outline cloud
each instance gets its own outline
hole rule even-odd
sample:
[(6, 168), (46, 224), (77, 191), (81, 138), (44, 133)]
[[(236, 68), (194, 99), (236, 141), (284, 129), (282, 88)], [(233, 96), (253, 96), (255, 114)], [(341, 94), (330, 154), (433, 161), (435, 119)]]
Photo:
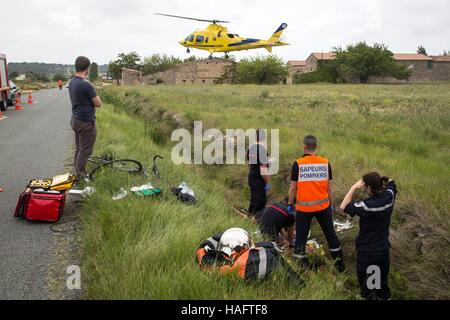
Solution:
[[(285, 59), (305, 59), (311, 51), (327, 51), (336, 46), (343, 46), (357, 41), (384, 42), (395, 52), (415, 52), (417, 46), (423, 44), (431, 54), (450, 49), (448, 15), (450, 11), (450, 2), (446, 0), (434, 0), (432, 4), (422, 0), (341, 0), (323, 0), (319, 1), (289, 0), (276, 3), (272, 0), (230, 0), (226, 2), (214, 0), (151, 0), (130, 0), (126, 1), (112, 0), (80, 0), (76, 1), (62, 0), (15, 0), (2, 3), (2, 11), (21, 13), (17, 15), (6, 14), (6, 25), (10, 28), (1, 41), (0, 50), (6, 53), (11, 61), (37, 61), (71, 63), (77, 55), (83, 54), (100, 63), (106, 63), (122, 52), (136, 51), (143, 56), (158, 52), (184, 57), (189, 56), (177, 42), (196, 29), (206, 27), (205, 23), (193, 21), (172, 19), (153, 15), (154, 11), (195, 17), (231, 20), (230, 31), (247, 37), (268, 38), (282, 21), (289, 24), (285, 37), (292, 45), (288, 47), (276, 48), (274, 52)], [(250, 55), (267, 54), (264, 50), (233, 54), (239, 58)], [(194, 51), (199, 56), (208, 56), (206, 52)]]

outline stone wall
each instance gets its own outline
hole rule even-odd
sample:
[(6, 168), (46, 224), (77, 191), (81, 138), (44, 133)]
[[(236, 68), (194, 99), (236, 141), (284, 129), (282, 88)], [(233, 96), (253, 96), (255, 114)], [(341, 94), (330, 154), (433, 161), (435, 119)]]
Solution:
[(211, 60), (204, 60), (200, 61), (197, 65), (197, 74), (196, 83), (203, 83), (212, 84), (223, 75), (227, 67), (231, 66), (235, 63), (228, 60), (220, 59), (215, 59)]
[(191, 84), (195, 83), (200, 84), (214, 84), (224, 73), (227, 67), (234, 64), (235, 62), (223, 59), (215, 58), (188, 62), (180, 64), (171, 69), (166, 71), (144, 76), (138, 71), (127, 69), (122, 69), (122, 81), (123, 85), (152, 85), (162, 83), (171, 85), (176, 84)]
[(122, 79), (121, 84), (126, 86), (127, 85), (138, 85), (141, 83), (142, 73), (138, 71), (130, 69), (124, 68), (122, 68)]
[(312, 72), (316, 71), (318, 67), (318, 62), (317, 58), (313, 55), (310, 55), (306, 61), (305, 73)]
[(288, 62), (287, 64), (288, 72), (289, 75), (288, 76), (286, 79), (286, 84), (291, 85), (293, 84), (293, 82), (295, 75), (302, 74), (306, 72), (306, 61), (305, 64), (298, 64), (294, 65)]
[[(446, 81), (450, 80), (450, 61), (435, 61), (419, 61), (413, 60), (409, 61), (405, 60), (400, 60), (396, 61), (398, 64), (407, 66), (411, 70), (413, 71), (412, 75), (409, 80), (398, 80), (392, 77), (372, 77), (369, 79), (369, 83), (376, 84), (392, 84), (411, 83), (415, 83), (437, 81)], [(320, 62), (312, 54), (306, 61), (305, 73), (316, 71)]]
[(398, 80), (392, 77), (372, 77), (369, 79), (369, 83), (376, 84), (391, 84), (414, 83), (426, 82), (439, 81), (445, 81), (450, 80), (450, 62), (444, 61), (443, 62), (437, 61), (397, 61), (398, 64), (406, 66), (413, 72), (409, 80)]
[(433, 81), (446, 81), (450, 80), (450, 61), (434, 61), (433, 71), (433, 75), (432, 77)]

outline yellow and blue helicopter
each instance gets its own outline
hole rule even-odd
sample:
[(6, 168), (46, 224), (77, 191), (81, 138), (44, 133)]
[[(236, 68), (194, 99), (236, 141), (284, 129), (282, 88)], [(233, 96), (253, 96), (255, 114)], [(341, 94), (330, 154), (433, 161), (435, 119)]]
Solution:
[(228, 21), (214, 20), (193, 18), (159, 13), (154, 13), (158, 15), (175, 18), (206, 22), (211, 23), (206, 29), (198, 30), (192, 33), (183, 40), (179, 41), (181, 45), (187, 48), (187, 53), (191, 53), (191, 48), (208, 51), (211, 59), (214, 52), (225, 52), (225, 58), (229, 57), (228, 52), (258, 49), (264, 48), (271, 53), (273, 47), (290, 45), (288, 43), (281, 41), (280, 37), (288, 25), (286, 23), (282, 23), (272, 36), (267, 40), (240, 37), (238, 34), (229, 33), (228, 28), (222, 25), (224, 23), (231, 23)]

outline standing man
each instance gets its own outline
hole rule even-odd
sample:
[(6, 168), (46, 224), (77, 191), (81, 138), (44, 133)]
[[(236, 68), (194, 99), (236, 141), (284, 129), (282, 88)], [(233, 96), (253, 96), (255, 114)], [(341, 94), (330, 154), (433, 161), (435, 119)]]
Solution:
[(247, 158), (250, 167), (248, 181), (250, 189), (251, 195), (250, 203), (248, 213), (252, 216), (257, 216), (265, 207), (267, 203), (267, 199), (266, 192), (270, 190), (270, 180), (268, 172), (269, 166), (269, 157), (267, 149), (265, 148), (263, 144), (266, 139), (265, 131), (259, 128), (256, 132), (256, 137), (257, 143), (251, 146), (250, 147), (247, 152)]
[(340, 242), (335, 232), (332, 214), (333, 192), (331, 183), (332, 177), (332, 171), (328, 160), (324, 158), (317, 156), (317, 138), (311, 135), (304, 138), (304, 156), (296, 161), (293, 165), (291, 177), (291, 184), (289, 192), (289, 212), (296, 212), (296, 240), (294, 253), (294, 257), (302, 259), (306, 258), (305, 253), (305, 248), (313, 217), (317, 219), (325, 235), (332, 257), (339, 272), (345, 272), (345, 267), (343, 261), (343, 256)]
[(74, 160), (75, 174), (80, 178), (86, 174), (85, 168), (89, 157), (92, 153), (96, 139), (96, 108), (102, 107), (102, 101), (98, 96), (92, 84), (86, 80), (89, 71), (90, 59), (81, 56), (76, 59), (75, 66), (76, 72), (75, 76), (70, 82), (69, 87), (69, 91), (72, 107), (72, 113), (71, 126), (75, 134), (75, 143), (76, 147)]

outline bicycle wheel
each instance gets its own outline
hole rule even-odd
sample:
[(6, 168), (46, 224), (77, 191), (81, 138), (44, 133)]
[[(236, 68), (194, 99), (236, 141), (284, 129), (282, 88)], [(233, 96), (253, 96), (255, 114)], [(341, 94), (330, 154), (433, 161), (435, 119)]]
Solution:
[(89, 174), (89, 179), (94, 180), (97, 174), (104, 169), (108, 169), (114, 171), (126, 172), (130, 174), (141, 174), (143, 171), (143, 167), (141, 163), (135, 160), (129, 159), (121, 159), (115, 160), (109, 162), (103, 163), (93, 169)]

